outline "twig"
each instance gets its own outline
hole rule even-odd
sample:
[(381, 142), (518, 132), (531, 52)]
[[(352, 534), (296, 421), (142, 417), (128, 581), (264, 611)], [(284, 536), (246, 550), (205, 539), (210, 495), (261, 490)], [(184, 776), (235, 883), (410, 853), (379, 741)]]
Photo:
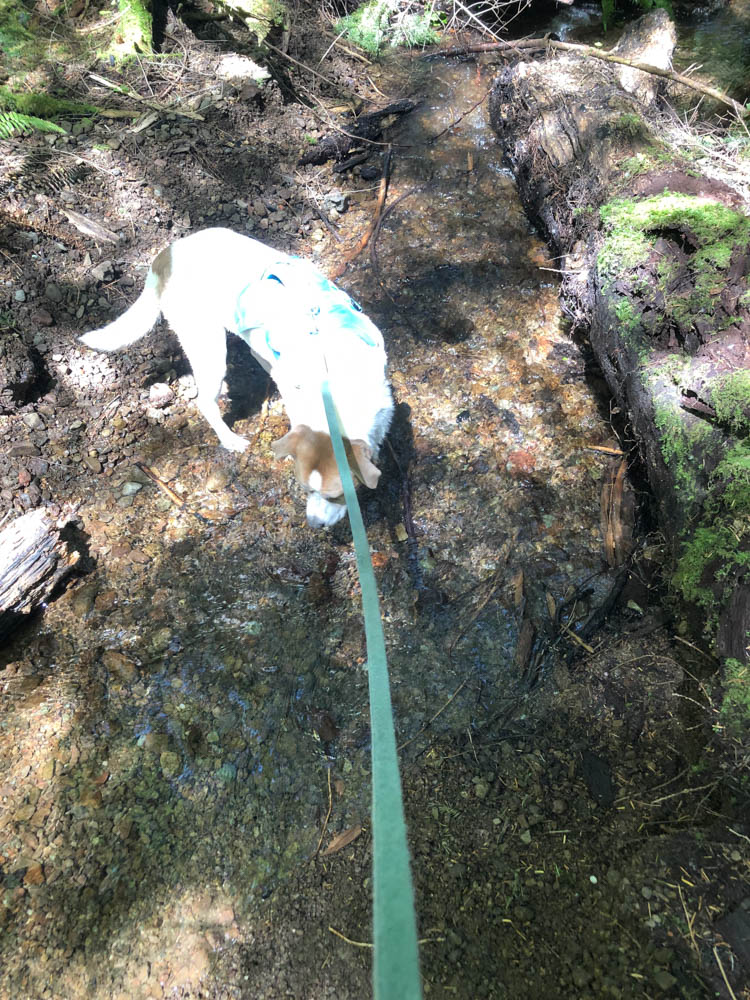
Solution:
[(380, 183), (378, 198), (374, 215), (366, 231), (361, 238), (354, 250), (347, 255), (341, 263), (334, 268), (330, 276), (334, 281), (342, 276), (349, 264), (361, 254), (374, 232), (376, 231), (386, 198), (390, 176), (391, 147), (389, 145), (384, 160), (383, 172)]
[(195, 112), (181, 110), (173, 105), (164, 105), (154, 100), (144, 98), (125, 85), (116, 84), (97, 74), (90, 73), (89, 77), (98, 83), (112, 90), (137, 101), (156, 111), (166, 114), (175, 114), (192, 120), (201, 121), (205, 120), (202, 116)]
[(364, 942), (352, 940), (333, 927), (329, 925), (329, 931), (347, 943), (354, 946), (362, 948), (373, 948), (373, 944), (370, 942)]
[(327, 828), (332, 811), (332, 796), (331, 773), (331, 768), (327, 767), (327, 772), (328, 798), (328, 809), (317, 846), (313, 856), (314, 858), (318, 856)]
[(331, 86), (336, 90), (340, 91), (345, 90), (353, 94), (361, 100), (365, 100), (364, 96), (353, 88), (345, 84), (339, 84), (317, 71), (284, 52), (266, 40), (263, 45), (289, 61), (303, 70), (319, 78)]
[(696, 939), (693, 926), (695, 918), (695, 915), (691, 918), (688, 912), (682, 888), (678, 883), (677, 887), (679, 896), (684, 912), (691, 941), (691, 945), (697, 956), (701, 953)]
[(470, 678), (466, 677), (443, 705), (421, 728), (414, 736), (399, 745), (397, 749), (399, 752), (422, 735), (449, 705), (466, 685)]
[(445, 134), (452, 129), (484, 102), (489, 95), (493, 87), (490, 87), (487, 91), (476, 103), (454, 120), (445, 128), (427, 141), (430, 143), (434, 143)]
[(738, 1000), (727, 978), (723, 965), (719, 956), (717, 947), (714, 944), (713, 953), (723, 979), (730, 996), (731, 1000)]

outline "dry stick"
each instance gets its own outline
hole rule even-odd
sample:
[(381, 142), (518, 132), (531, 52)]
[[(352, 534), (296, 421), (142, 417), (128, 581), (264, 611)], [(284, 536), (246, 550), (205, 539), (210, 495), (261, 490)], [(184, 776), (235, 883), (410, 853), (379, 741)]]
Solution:
[(483, 52), (521, 49), (534, 50), (552, 49), (575, 52), (604, 61), (623, 65), (653, 75), (669, 79), (714, 99), (730, 107), (740, 119), (750, 117), (750, 110), (720, 90), (703, 84), (675, 71), (637, 62), (610, 52), (601, 51), (591, 46), (554, 40), (546, 38), (509, 42), (479, 43), (475, 45), (444, 50), (435, 55), (454, 55)]
[(201, 122), (205, 120), (201, 115), (195, 112), (182, 110), (174, 106), (170, 106), (162, 104), (154, 100), (143, 98), (129, 87), (116, 84), (97, 74), (89, 73), (89, 77), (98, 83), (114, 91), (139, 102), (156, 111), (165, 114), (173, 114)]
[(719, 955), (717, 947), (714, 944), (713, 953), (726, 987), (732, 1000), (737, 1000), (736, 994), (734, 992), (728, 979)]
[(328, 809), (317, 846), (313, 856), (313, 859), (317, 857), (320, 851), (330, 818), (332, 810), (332, 797), (331, 774), (331, 768), (328, 766), (327, 771), (328, 797)]
[(375, 213), (366, 231), (361, 238), (354, 250), (347, 255), (341, 263), (334, 268), (330, 275), (331, 279), (335, 280), (341, 277), (350, 263), (361, 254), (377, 227), (386, 199), (390, 175), (391, 146), (386, 152)]

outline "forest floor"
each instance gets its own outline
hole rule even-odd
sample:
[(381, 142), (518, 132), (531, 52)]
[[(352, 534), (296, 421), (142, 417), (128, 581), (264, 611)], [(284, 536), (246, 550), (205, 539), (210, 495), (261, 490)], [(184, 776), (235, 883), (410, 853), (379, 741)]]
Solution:
[[(616, 472), (602, 450), (621, 447), (585, 348), (567, 338), (545, 249), (528, 225), (482, 118), (433, 143), (418, 143), (417, 132), (439, 134), (430, 112), (449, 123), (490, 87), (492, 67), (456, 65), (465, 89), (459, 102), (444, 79), (369, 65), (334, 49), (319, 66), (335, 89), (291, 63), (262, 89), (238, 77), (237, 28), (207, 26), (200, 40), (170, 15), (164, 59), (138, 59), (121, 76), (143, 99), (200, 117), (153, 111), (153, 119), (70, 119), (68, 137), (29, 137), (2, 148), (2, 169), (20, 225), (0, 218), (2, 333), (32, 344), (36, 373), (26, 398), (0, 416), (0, 498), (9, 517), (40, 505), (75, 507), (87, 553), (80, 578), (0, 650), (0, 996), (17, 1000), (99, 998), (360, 998), (370, 994), (369, 742), (363, 634), (348, 524), (328, 533), (309, 530), (289, 469), (271, 461), (269, 443), (288, 429), (279, 399), (239, 342), (230, 344), (228, 418), (253, 444), (242, 457), (223, 451), (192, 404), (193, 380), (174, 336), (164, 329), (115, 356), (87, 351), (75, 338), (117, 316), (134, 300), (152, 257), (173, 239), (199, 228), (221, 224), (334, 268), (367, 228), (375, 210), (380, 153), (344, 180), (327, 165), (299, 168), (299, 157), (324, 137), (341, 92), (351, 88), (382, 107), (382, 92), (423, 102), (409, 138), (393, 132), (397, 193), (428, 184), (340, 280), (383, 329), (398, 409), (379, 490), (362, 499), (383, 602), (417, 900), (425, 996), (443, 998), (750, 997), (750, 825), (730, 765), (716, 749), (702, 687), (712, 666), (665, 610), (658, 588), (660, 542), (637, 521), (626, 586), (604, 557), (600, 497)], [(75, 64), (55, 71), (71, 96), (112, 106), (112, 94)], [(289, 52), (315, 68), (331, 41), (302, 19), (293, 27)], [(585, 640), (570, 635), (611, 596), (616, 602)], [(351, 840), (329, 854), (317, 849), (343, 831)]]

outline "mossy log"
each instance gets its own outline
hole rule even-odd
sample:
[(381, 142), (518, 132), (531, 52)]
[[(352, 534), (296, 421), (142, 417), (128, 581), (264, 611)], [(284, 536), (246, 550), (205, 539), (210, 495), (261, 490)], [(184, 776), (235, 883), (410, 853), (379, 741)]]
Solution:
[[(586, 331), (617, 404), (627, 413), (645, 463), (671, 557), (671, 575), (676, 593), (699, 610), (687, 619), (700, 621), (717, 656), (742, 663), (747, 662), (750, 630), (750, 221), (734, 191), (682, 161), (660, 138), (652, 121), (657, 77), (646, 87), (643, 75), (568, 54), (512, 65), (499, 74), (490, 96), (490, 118), (514, 172), (527, 212), (545, 233), (561, 262), (564, 304), (576, 327)], [(646, 52), (650, 63), (669, 65), (676, 33), (666, 14), (659, 9), (639, 20), (624, 42), (633, 59)]]
[(87, 563), (75, 541), (76, 535), (72, 529), (73, 517), (69, 514), (56, 519), (43, 508), (37, 508), (19, 517), (0, 531), (0, 641), (4, 641), (34, 610), (50, 600), (63, 581), (74, 571), (80, 571)]

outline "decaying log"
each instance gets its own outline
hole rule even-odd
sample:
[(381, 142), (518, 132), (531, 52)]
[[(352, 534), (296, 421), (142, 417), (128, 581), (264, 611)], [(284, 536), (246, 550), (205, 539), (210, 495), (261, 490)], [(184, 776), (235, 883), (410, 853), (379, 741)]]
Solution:
[(320, 165), (331, 159), (341, 160), (348, 155), (351, 150), (365, 143), (380, 143), (386, 121), (389, 117), (402, 115), (411, 111), (417, 106), (415, 102), (408, 100), (401, 100), (377, 111), (362, 115), (350, 124), (346, 122), (340, 130), (324, 138), (299, 160), (299, 165), (313, 164)]
[(81, 553), (73, 544), (68, 530), (75, 520), (73, 512), (69, 512), (56, 519), (43, 508), (37, 508), (21, 516), (0, 531), (0, 642), (4, 640), (31, 612), (50, 599), (56, 589), (70, 574), (81, 566)]
[[(700, 623), (718, 656), (746, 662), (750, 638), (750, 222), (738, 195), (726, 185), (697, 173), (660, 139), (653, 103), (618, 68), (566, 53), (544, 61), (520, 62), (500, 72), (490, 96), (490, 118), (514, 172), (527, 212), (545, 233), (561, 262), (564, 304), (575, 325), (587, 333), (610, 388), (636, 436), (649, 477), (663, 532), (669, 544), (671, 577), (675, 592), (695, 611), (684, 616), (690, 624)], [(657, 10), (640, 19), (635, 28), (650, 64), (656, 60), (648, 38), (662, 37), (661, 63), (668, 66), (676, 34), (664, 11)], [(627, 57), (638, 62), (639, 45), (630, 45)]]

